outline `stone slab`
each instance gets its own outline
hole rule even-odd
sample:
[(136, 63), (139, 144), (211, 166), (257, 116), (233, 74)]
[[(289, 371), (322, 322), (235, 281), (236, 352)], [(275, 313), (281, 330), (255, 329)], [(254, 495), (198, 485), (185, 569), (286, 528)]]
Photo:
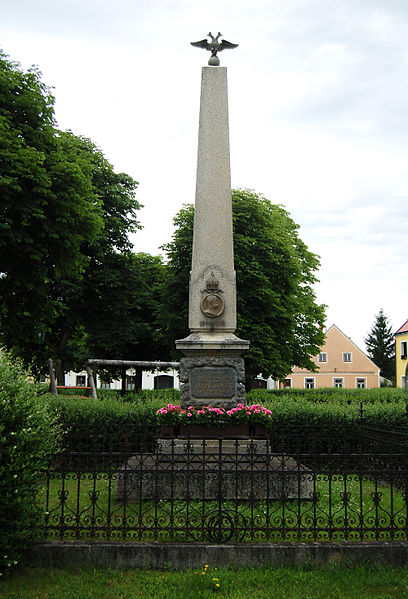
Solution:
[(223, 448), (221, 456), (215, 445), (206, 453), (190, 452), (191, 440), (183, 445), (180, 441), (171, 452), (163, 451), (152, 454), (137, 454), (124, 463), (116, 474), (115, 487), (115, 497), (117, 501), (129, 503), (140, 500), (178, 500), (215, 501), (265, 501), (297, 499), (308, 500), (312, 498), (313, 478), (308, 469), (289, 456), (280, 456), (257, 452), (247, 453), (248, 442), (244, 442), (245, 451), (239, 452), (230, 445)]
[(228, 366), (222, 367), (205, 366), (192, 368), (190, 372), (190, 392), (193, 397), (197, 399), (230, 399), (236, 395), (237, 381), (237, 373), (235, 369)]

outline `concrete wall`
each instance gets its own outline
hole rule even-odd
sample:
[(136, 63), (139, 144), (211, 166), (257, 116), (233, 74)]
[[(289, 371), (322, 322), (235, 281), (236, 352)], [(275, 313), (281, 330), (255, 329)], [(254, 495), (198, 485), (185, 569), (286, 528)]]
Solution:
[(26, 552), (26, 563), (34, 566), (53, 567), (65, 567), (71, 564), (116, 568), (142, 568), (175, 569), (198, 568), (206, 564), (212, 567), (244, 567), (298, 565), (313, 563), (345, 564), (370, 562), (400, 566), (406, 566), (408, 562), (408, 543), (403, 541), (379, 542), (356, 542), (290, 543), (227, 544), (223, 545), (196, 543), (175, 544), (171, 543), (99, 543), (74, 542), (44, 543), (33, 547)]

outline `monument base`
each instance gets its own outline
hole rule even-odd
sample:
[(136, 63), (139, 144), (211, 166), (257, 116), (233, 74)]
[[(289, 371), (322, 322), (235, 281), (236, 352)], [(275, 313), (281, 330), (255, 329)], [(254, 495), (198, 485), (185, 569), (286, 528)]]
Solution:
[(224, 441), (204, 439), (187, 440), (179, 439), (159, 439), (156, 453), (135, 455), (121, 466), (115, 477), (115, 500), (122, 502), (161, 500), (202, 501), (206, 502), (221, 501), (256, 502), (263, 501), (310, 500), (313, 495), (313, 479), (309, 470), (290, 456), (270, 453), (269, 441), (265, 439), (229, 440)]
[(187, 338), (176, 341), (176, 347), (186, 355), (180, 361), (180, 382), (181, 406), (199, 408), (203, 406), (221, 407), (227, 410), (245, 401), (245, 370), (244, 361), (240, 356), (242, 352), (248, 349), (249, 342), (238, 338), (233, 333), (193, 333)]

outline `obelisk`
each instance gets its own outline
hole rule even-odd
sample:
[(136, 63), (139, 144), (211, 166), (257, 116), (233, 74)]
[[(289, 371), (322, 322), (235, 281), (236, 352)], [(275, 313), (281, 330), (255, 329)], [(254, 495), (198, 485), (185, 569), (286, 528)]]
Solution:
[[(236, 321), (236, 280), (234, 266), (230, 162), (228, 112), (227, 68), (218, 66), (208, 66), (202, 68), (197, 170), (192, 262), (189, 287), (189, 324), (190, 334), (187, 338), (176, 341), (176, 346), (184, 355), (180, 362), (181, 402), (184, 406), (190, 405), (197, 407), (208, 405), (229, 409), (244, 399), (245, 389), (245, 377), (244, 362), (240, 354), (249, 347), (249, 342), (235, 337)], [(212, 52), (209, 64), (216, 65), (219, 61), (213, 48), (208, 47)]]

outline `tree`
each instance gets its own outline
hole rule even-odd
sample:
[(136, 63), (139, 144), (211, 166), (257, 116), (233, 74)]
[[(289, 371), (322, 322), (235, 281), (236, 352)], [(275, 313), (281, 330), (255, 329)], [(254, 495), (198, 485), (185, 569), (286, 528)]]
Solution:
[(53, 105), (54, 99), (35, 68), (25, 72), (0, 52), (0, 333), (3, 343), (25, 359), (26, 363), (34, 361), (40, 369), (50, 356), (70, 367), (84, 356), (89, 336), (85, 328), (89, 322), (89, 299), (94, 272), (120, 255), (130, 253), (131, 245), (128, 235), (140, 227), (135, 214), (140, 205), (135, 198), (136, 182), (126, 174), (116, 173), (98, 148), (89, 140), (55, 128)]
[[(289, 373), (294, 365), (314, 369), (310, 356), (316, 355), (324, 340), (324, 306), (317, 304), (312, 286), (316, 281), (315, 273), (319, 266), (318, 257), (309, 251), (298, 235), (298, 227), (283, 208), (250, 190), (234, 190), (232, 195), (235, 265), (237, 276), (237, 336), (251, 341), (250, 350), (245, 354), (246, 372), (249, 381), (259, 373), (281, 380)], [(162, 324), (163, 341), (170, 350), (175, 339), (185, 337), (188, 333), (188, 284), (191, 261), (194, 209), (190, 206), (185, 206), (174, 219), (176, 229), (171, 242), (163, 247), (168, 257), (168, 269), (165, 294), (167, 308), (166, 317)]]
[[(117, 306), (108, 313), (100, 307), (108, 304), (110, 282), (117, 278), (110, 266), (116, 261), (119, 269), (121, 259), (125, 264), (125, 257), (131, 254), (131, 245), (128, 235), (140, 228), (135, 211), (140, 207), (134, 194), (137, 183), (127, 175), (113, 172), (113, 168), (91, 141), (68, 133), (60, 134), (66, 145), (88, 165), (88, 171), (94, 192), (100, 200), (103, 224), (100, 234), (93, 239), (84, 238), (81, 250), (86, 259), (86, 265), (83, 270), (71, 276), (57, 277), (48, 283), (48, 296), (58, 308), (56, 317), (47, 323), (42, 352), (47, 351), (56, 362), (61, 384), (64, 371), (81, 366), (85, 358), (90, 356), (89, 340), (90, 342), (89, 328), (97, 315), (99, 321), (105, 314), (108, 321), (101, 321), (101, 326), (110, 329), (112, 325), (112, 315), (122, 310), (122, 303), (126, 301), (124, 294), (117, 297)], [(104, 286), (94, 274), (99, 273), (104, 267), (106, 271)], [(93, 288), (93, 284), (98, 285), (96, 292)]]
[(54, 126), (53, 98), (48, 89), (41, 81), (39, 71), (32, 69), (25, 73), (0, 51), (0, 275), (1, 330), (15, 331), (14, 345), (29, 339), (33, 343), (37, 342), (42, 330), (42, 321), (54, 307), (48, 302), (47, 289), (48, 282), (56, 277), (71, 275), (82, 270), (88, 261), (82, 250), (84, 238), (92, 241), (101, 232), (103, 225), (101, 202), (93, 189), (88, 164), (82, 162), (82, 157), (69, 150), (66, 136), (58, 134)]
[[(109, 358), (128, 360), (158, 360), (168, 358), (165, 349), (158, 341), (158, 316), (162, 309), (160, 298), (160, 289), (164, 275), (165, 267), (160, 257), (155, 257), (145, 253), (133, 254), (132, 253), (107, 255), (99, 265), (95, 265), (87, 278), (87, 301), (85, 305), (87, 312), (85, 316), (87, 340), (88, 357)], [(141, 388), (142, 369), (137, 369), (137, 388)], [(111, 376), (115, 372), (110, 370)], [(115, 374), (122, 374), (119, 370)]]
[(382, 308), (375, 317), (374, 323), (369, 334), (365, 339), (368, 355), (380, 369), (380, 375), (388, 380), (395, 381), (395, 343), (394, 338), (388, 317), (384, 313)]

